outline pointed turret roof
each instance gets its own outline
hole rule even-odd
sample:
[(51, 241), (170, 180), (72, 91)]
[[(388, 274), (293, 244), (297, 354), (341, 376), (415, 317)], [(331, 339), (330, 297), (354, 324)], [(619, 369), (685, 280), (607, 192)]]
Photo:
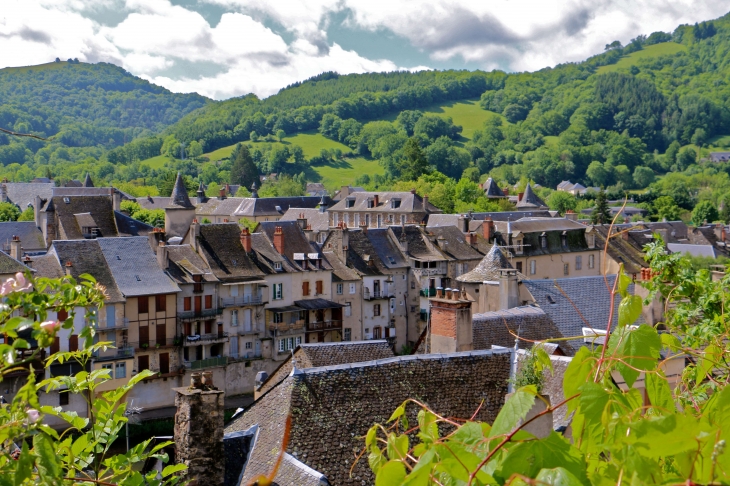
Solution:
[(173, 209), (178, 209), (182, 208), (187, 209), (194, 209), (195, 207), (191, 202), (188, 196), (186, 188), (180, 173), (178, 172), (174, 187), (171, 194), (169, 202), (167, 207)]
[(529, 183), (528, 183), (521, 199), (516, 205), (517, 208), (547, 208), (547, 206), (533, 191)]
[(94, 185), (90, 176), (89, 172), (87, 172), (86, 175), (83, 185), (83, 187), (94, 187)]
[[(499, 245), (495, 243), (490, 250), (478, 265), (472, 270), (456, 278), (458, 282), (473, 283), (481, 283), (485, 281), (498, 281), (500, 276), (499, 269), (512, 269), (513, 267), (503, 252)], [(525, 277), (518, 272), (518, 279), (521, 280)]]
[(256, 182), (253, 182), (251, 186), (251, 197), (253, 198), (257, 198), (259, 197), (257, 191), (257, 186)]
[(494, 180), (490, 176), (483, 185), (485, 196), (489, 198), (502, 198), (506, 197), (503, 192), (498, 186)]

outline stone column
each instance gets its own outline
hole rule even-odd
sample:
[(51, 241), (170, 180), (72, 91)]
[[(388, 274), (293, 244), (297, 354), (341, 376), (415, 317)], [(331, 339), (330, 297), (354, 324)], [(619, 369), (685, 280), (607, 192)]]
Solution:
[(225, 472), (224, 446), (223, 442), (224, 428), (224, 391), (216, 389), (212, 382), (212, 373), (193, 373), (190, 387), (174, 389), (176, 393), (175, 402), (177, 408), (174, 427), (174, 437), (176, 452), (176, 462), (188, 466), (183, 478), (190, 481), (189, 485), (198, 486), (209, 485), (214, 486), (223, 485)]

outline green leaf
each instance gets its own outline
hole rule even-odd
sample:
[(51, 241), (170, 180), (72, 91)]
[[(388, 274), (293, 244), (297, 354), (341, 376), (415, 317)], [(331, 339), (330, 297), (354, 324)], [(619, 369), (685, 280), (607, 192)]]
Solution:
[(581, 394), (579, 398), (580, 410), (588, 426), (601, 425), (602, 416), (605, 409), (609, 402), (611, 393), (602, 386), (593, 382), (589, 382), (582, 385), (580, 389)]
[(73, 444), (71, 449), (74, 456), (79, 456), (86, 448), (88, 444), (88, 438), (86, 434), (84, 434), (79, 436)]
[(546, 369), (548, 369), (553, 373), (554, 373), (552, 361), (550, 357), (542, 346), (536, 345), (533, 349), (536, 359), (536, 366), (538, 372), (542, 372)]
[(642, 300), (640, 296), (634, 295), (628, 295), (622, 299), (619, 305), (618, 324), (621, 327), (632, 324), (636, 321), (641, 314), (642, 308)]
[(172, 465), (169, 465), (164, 468), (161, 474), (163, 478), (167, 477), (178, 472), (186, 470), (188, 468), (183, 464), (176, 464)]
[(31, 477), (34, 459), (30, 452), (26, 441), (23, 441), (20, 457), (18, 459), (17, 466), (13, 478), (15, 486), (19, 486), (24, 483), (25, 480)]
[(676, 409), (670, 388), (666, 378), (662, 370), (658, 369), (655, 373), (646, 373), (646, 390), (650, 403), (656, 408), (673, 413)]
[(530, 385), (519, 389), (508, 399), (500, 411), (492, 426), (489, 437), (493, 437), (506, 434), (512, 431), (527, 414), (534, 404), (537, 392), (534, 385)]
[(661, 333), (660, 336), (662, 347), (675, 351), (681, 348), (681, 343), (677, 337), (670, 333)]
[(700, 384), (706, 377), (709, 372), (715, 367), (717, 362), (720, 361), (722, 355), (722, 351), (716, 344), (711, 344), (706, 347), (697, 367), (696, 368), (696, 373), (695, 378), (696, 384)]
[(388, 422), (392, 422), (402, 416), (405, 412), (405, 403), (396, 408), (396, 409), (391, 416), (388, 421)]
[(400, 461), (391, 460), (381, 467), (376, 476), (375, 486), (387, 486), (400, 485), (406, 477), (406, 470), (404, 464)]
[(405, 435), (396, 436), (396, 435), (392, 433), (388, 435), (387, 444), (387, 452), (389, 459), (393, 460), (396, 459), (403, 459), (407, 454), (409, 448), (409, 444), (408, 437)]
[(550, 469), (542, 469), (538, 474), (535, 479), (538, 484), (543, 484), (553, 486), (582, 486), (583, 483), (566, 469), (561, 467)]
[[(594, 367), (597, 361), (588, 347), (581, 347), (572, 359), (564, 373), (563, 384), (564, 396), (567, 398), (578, 394), (580, 389), (588, 380), (589, 375), (594, 371)], [(572, 412), (577, 407), (578, 401), (573, 399), (567, 403), (568, 413)]]
[(387, 460), (383, 455), (381, 450), (376, 446), (372, 446), (369, 453), (368, 458), (369, 465), (373, 473), (377, 474), (380, 469), (387, 461)]
[(586, 465), (582, 455), (578, 449), (571, 445), (561, 436), (552, 431), (549, 436), (544, 439), (521, 442), (511, 447), (500, 465), (495, 471), (494, 475), (495, 479), (505, 481), (515, 474), (520, 474), (530, 477), (535, 477), (540, 470), (561, 467), (577, 478), (581, 484), (587, 484)]
[(482, 428), (479, 423), (473, 422), (466, 422), (451, 436), (451, 440), (457, 442), (468, 445), (475, 445), (483, 440), (484, 436)]
[(374, 443), (376, 437), (377, 431), (377, 424), (369, 429), (366, 435), (365, 445), (368, 447)]
[(38, 459), (36, 465), (39, 475), (45, 484), (53, 485), (60, 484), (60, 480), (62, 473), (53, 445), (53, 443), (49, 436), (43, 433), (40, 433), (33, 436), (33, 453)]
[(615, 359), (620, 360), (617, 369), (626, 382), (628, 387), (632, 387), (642, 370), (648, 371), (656, 368), (660, 350), (661, 342), (657, 332), (654, 328), (646, 325), (641, 325), (635, 328), (625, 327), (616, 329), (610, 336), (608, 347), (609, 354)]
[(627, 297), (628, 293), (628, 287), (632, 282), (632, 278), (625, 274), (622, 270), (619, 274), (618, 291), (622, 298)]

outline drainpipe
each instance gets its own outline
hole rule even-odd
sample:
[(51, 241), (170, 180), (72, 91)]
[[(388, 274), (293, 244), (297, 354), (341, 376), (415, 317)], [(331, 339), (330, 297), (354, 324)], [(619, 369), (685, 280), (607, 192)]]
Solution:
[[(516, 377), (517, 369), (517, 352), (519, 348), (519, 338), (516, 336), (514, 348), (511, 351), (511, 355), (510, 362), (511, 360), (510, 373), (510, 377), (508, 383), (508, 393), (513, 393), (515, 390), (514, 385), (514, 381)], [(518, 335), (519, 337), (519, 330)]]

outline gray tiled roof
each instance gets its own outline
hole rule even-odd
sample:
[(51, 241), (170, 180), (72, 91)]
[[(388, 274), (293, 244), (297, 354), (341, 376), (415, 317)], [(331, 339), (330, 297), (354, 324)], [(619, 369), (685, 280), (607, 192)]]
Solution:
[(45, 254), (45, 255), (33, 257), (31, 267), (36, 271), (36, 275), (47, 278), (62, 278), (65, 274), (56, 256), (52, 254)]
[(23, 221), (21, 222), (0, 222), (0, 243), (5, 248), (9, 248), (9, 244), (13, 236), (19, 236), (23, 250), (29, 253), (37, 252), (46, 250), (46, 245), (41, 230), (36, 226), (34, 221)]
[(149, 234), (155, 228), (148, 224), (130, 217), (118, 211), (114, 211), (114, 215), (117, 227), (118, 233), (121, 236), (144, 236)]
[(51, 182), (33, 183), (4, 183), (8, 201), (15, 204), (23, 211), (29, 206), (35, 205), (35, 197), (39, 195), (42, 200), (49, 200), (52, 196), (55, 183)]
[(528, 183), (523, 194), (523, 197), (517, 202), (516, 207), (519, 208), (547, 208), (547, 206), (534, 192), (531, 187), (529, 183)]
[[(580, 223), (564, 218), (531, 218), (523, 218), (516, 221), (510, 221), (509, 226), (512, 232), (528, 233), (554, 231), (585, 230), (586, 226)], [(506, 233), (508, 226), (507, 222), (495, 222), (496, 229), (502, 233)]]
[(167, 245), (166, 248), (169, 262), (167, 270), (168, 274), (179, 284), (194, 284), (193, 275), (201, 275), (204, 282), (214, 282), (218, 281), (208, 265), (192, 248), (190, 245)]
[(350, 268), (333, 252), (329, 251), (330, 252), (323, 252), (323, 256), (326, 258), (333, 270), (333, 281), (356, 281), (361, 279), (361, 277), (357, 272)]
[(169, 208), (179, 208), (192, 209), (194, 207), (190, 200), (181, 174), (178, 172), (168, 205)]
[(241, 230), (237, 223), (201, 224), (199, 241), (200, 245), (200, 252), (206, 261), (214, 275), (219, 279), (225, 281), (250, 279), (264, 276), (264, 272), (260, 270), (253, 259), (254, 255), (246, 252), (240, 241)]
[[(527, 288), (537, 304), (550, 318), (564, 337), (582, 336), (582, 327), (588, 327), (605, 330), (610, 312), (611, 301), (609, 288), (613, 286), (616, 276), (611, 274), (604, 281), (604, 276), (567, 278), (552, 280), (525, 280), (521, 283)], [(612, 329), (616, 325), (618, 317), (618, 307), (621, 297), (617, 295), (615, 299), (615, 309)], [(576, 350), (585, 343), (581, 339), (568, 342)], [(634, 292), (634, 285), (630, 284), (629, 289), (630, 294)], [(644, 323), (643, 317), (639, 317), (637, 324)]]
[(143, 295), (164, 294), (178, 292), (179, 288), (165, 273), (159, 266), (156, 256), (150, 247), (147, 237), (127, 237), (125, 238), (98, 238), (97, 240), (114, 279), (119, 289), (125, 297)]
[(221, 199), (217, 198), (211, 198), (200, 204), (197, 204), (196, 209), (196, 214), (204, 216), (206, 215), (215, 216), (228, 217), (233, 218), (233, 215), (241, 204), (244, 198), (232, 197), (228, 197)]
[[(495, 243), (479, 264), (472, 270), (456, 278), (456, 281), (470, 283), (481, 283), (487, 281), (498, 281), (500, 276), (499, 269), (512, 269), (512, 266), (500, 247)], [(525, 278), (524, 275), (518, 274), (518, 278), (521, 280)]]
[[(284, 247), (283, 255), (288, 261), (292, 268), (299, 270), (304, 270), (302, 264), (293, 257), (295, 253), (305, 254), (316, 253), (320, 253), (319, 249), (312, 243), (307, 240), (307, 238), (296, 221), (277, 221), (275, 222), (261, 222), (257, 228), (257, 232), (265, 233), (269, 241), (273, 242), (276, 228), (281, 227), (283, 235)], [(330, 269), (328, 262), (322, 259), (322, 269)]]
[[(422, 196), (409, 192), (355, 192), (335, 203), (329, 210), (334, 211), (365, 212), (382, 212), (384, 211), (396, 213), (441, 213), (441, 210), (429, 202), (426, 209), (424, 209)], [(376, 195), (378, 198), (378, 205), (372, 208), (368, 208), (368, 201), (373, 200)], [(393, 208), (392, 201), (395, 199), (401, 200), (398, 208)], [(354, 205), (348, 208), (346, 200), (354, 200)]]
[(455, 260), (473, 260), (482, 258), (483, 254), (479, 252), (467, 242), (464, 234), (456, 226), (446, 226), (444, 227), (436, 227), (428, 229), (428, 233), (436, 238), (440, 250), (448, 256)]
[(280, 221), (295, 221), (302, 215), (306, 220), (308, 226), (311, 226), (311, 229), (316, 232), (327, 231), (329, 228), (329, 216), (327, 212), (314, 208), (290, 208), (280, 219)]
[(480, 231), (482, 223), (487, 217), (491, 218), (494, 222), (503, 221), (516, 221), (526, 217), (545, 218), (550, 218), (554, 215), (548, 210), (538, 210), (534, 211), (514, 211), (492, 212), (485, 212), (462, 214), (433, 214), (428, 217), (427, 228), (443, 226), (458, 226), (458, 221), (460, 217), (470, 217), (469, 231)]
[(399, 234), (400, 227), (393, 226), (387, 229), (382, 228), (378, 229), (368, 229), (367, 236), (371, 243), (375, 251), (385, 267), (390, 269), (406, 267), (410, 266), (410, 263), (400, 250), (396, 241)]
[[(261, 397), (246, 411), (226, 427), (226, 433), (247, 430), (254, 425), (259, 425), (257, 442), (250, 454), (241, 485), (250, 484), (253, 479), (273, 472), (277, 457), (282, 448), (286, 424), (290, 420), (289, 439), (285, 452), (322, 474), (334, 485), (374, 484), (374, 478), (366, 460), (361, 460), (353, 467), (353, 460), (362, 448), (362, 437), (374, 423), (385, 423), (395, 409), (408, 398), (419, 400), (448, 417), (473, 417), (477, 421), (492, 422), (504, 403), (512, 353), (508, 349), (459, 353), (393, 357), (372, 361), (304, 369), (289, 377)], [(273, 480), (284, 486), (292, 466), (283, 461)], [(410, 423), (417, 423), (417, 407), (409, 407), (406, 412)]]
[(94, 187), (94, 185), (89, 173), (87, 171), (83, 185), (85, 187)]
[(154, 196), (146, 196), (137, 198), (136, 202), (144, 209), (154, 210), (155, 209), (163, 209), (169, 205), (170, 201), (170, 197)]
[(4, 252), (0, 251), (0, 275), (4, 275), (13, 274), (20, 272), (25, 272), (30, 269), (20, 262), (14, 259)]
[(710, 245), (681, 244), (672, 243), (667, 243), (666, 246), (672, 253), (684, 253), (693, 256), (700, 256), (704, 257), (717, 258), (717, 253), (714, 247)]
[(46, 206), (45, 211), (55, 213), (59, 223), (57, 238), (66, 240), (83, 239), (82, 227), (77, 216), (83, 214), (82, 221), (93, 219), (93, 221), (98, 228), (102, 237), (113, 237), (118, 236), (118, 232), (113, 207), (112, 196), (106, 195), (98, 195), (96, 196), (54, 196)]
[(393, 230), (399, 240), (404, 233), (408, 245), (407, 254), (416, 259), (426, 261), (443, 261), (447, 259), (424, 234), (418, 225), (406, 225), (399, 228), (393, 226)]
[(500, 189), (494, 180), (490, 176), (483, 185), (485, 196), (489, 198), (505, 198), (504, 192)]
[[(53, 242), (49, 252), (57, 258), (60, 266), (64, 270), (70, 272), (71, 276), (76, 279), (82, 274), (87, 273), (94, 277), (99, 283), (105, 287), (108, 297), (106, 301), (111, 303), (124, 301), (124, 297), (116, 283), (99, 244), (98, 240), (58, 240)], [(52, 275), (41, 275), (45, 277), (52, 277)], [(72, 265), (67, 267), (67, 262)]]
[(321, 197), (317, 196), (300, 196), (296, 197), (281, 197), (259, 198), (244, 198), (241, 204), (234, 214), (237, 217), (248, 217), (248, 218), (269, 216), (278, 217), (282, 216), (285, 212), (291, 208), (316, 208), (320, 204)]
[(285, 272), (292, 272), (297, 270), (293, 266), (289, 264), (288, 260), (277, 252), (265, 233), (255, 233), (251, 235), (252, 239), (252, 249), (256, 257), (256, 263), (261, 270), (268, 274), (274, 274), (279, 272), (272, 265), (276, 263), (281, 264), (281, 270)]

